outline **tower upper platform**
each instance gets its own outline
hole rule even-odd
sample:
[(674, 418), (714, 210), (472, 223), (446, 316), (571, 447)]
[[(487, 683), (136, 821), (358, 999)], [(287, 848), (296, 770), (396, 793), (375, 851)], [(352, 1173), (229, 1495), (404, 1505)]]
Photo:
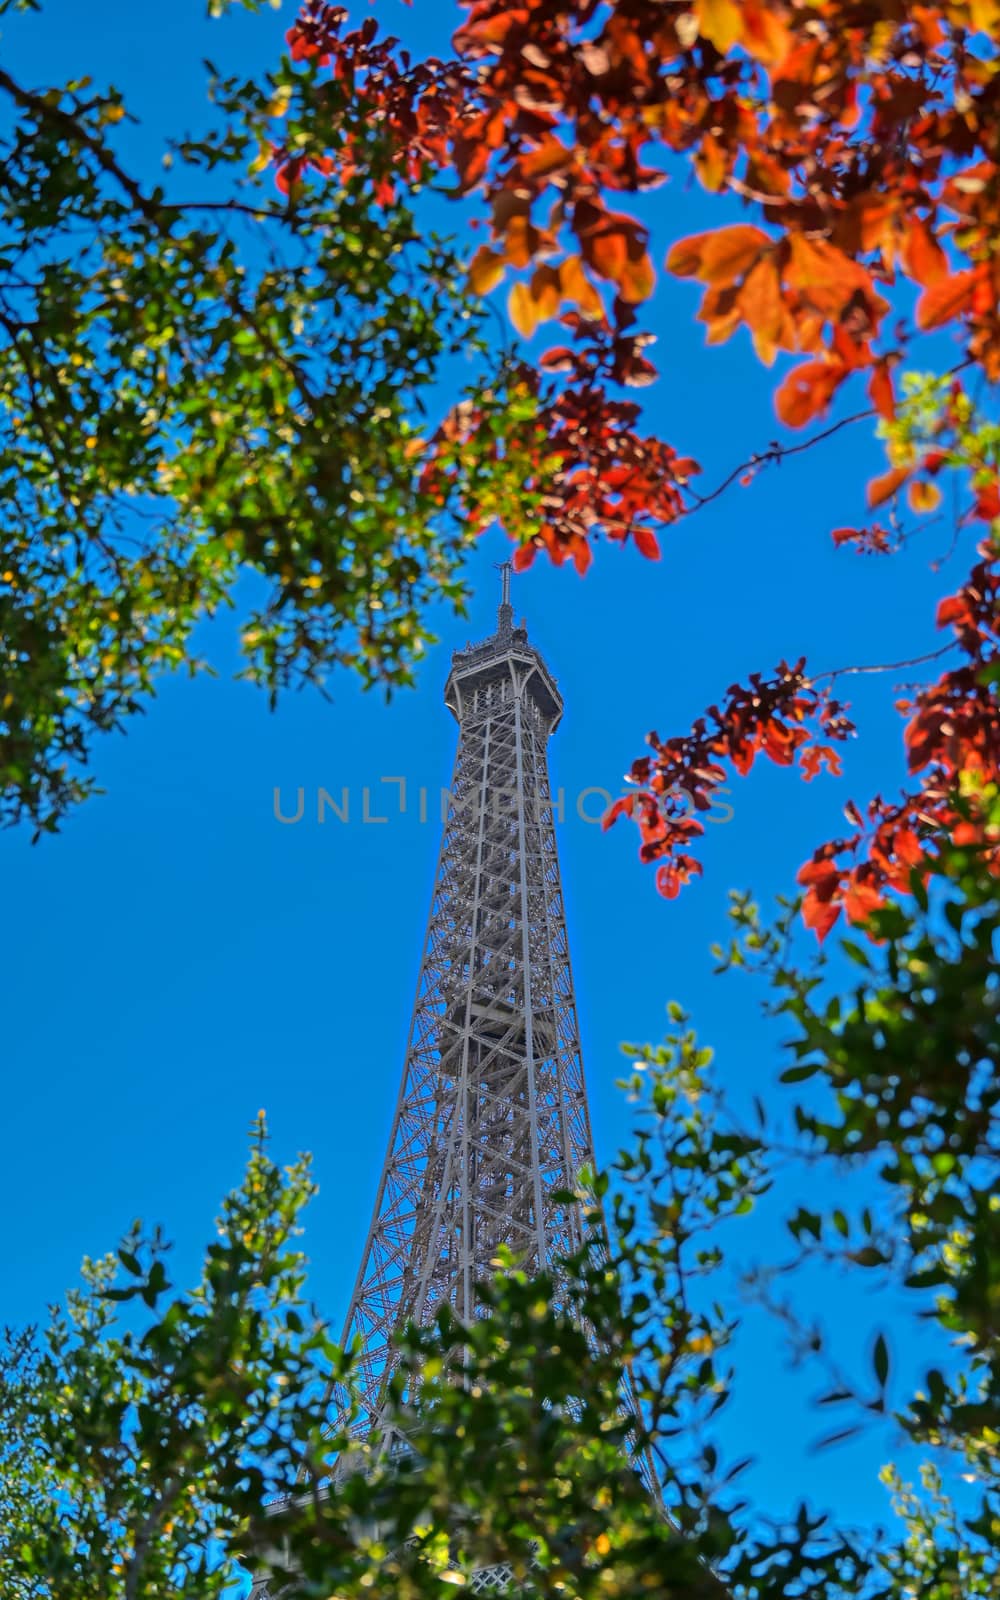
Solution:
[(501, 566), (503, 585), (496, 632), (485, 640), (453, 653), (451, 669), (445, 688), (445, 703), (461, 724), (494, 706), (508, 694), (521, 698), (538, 715), (549, 735), (557, 727), (563, 713), (563, 701), (555, 679), (549, 671), (539, 651), (529, 643), (526, 626), (515, 627), (513, 607), (510, 603), (510, 563)]

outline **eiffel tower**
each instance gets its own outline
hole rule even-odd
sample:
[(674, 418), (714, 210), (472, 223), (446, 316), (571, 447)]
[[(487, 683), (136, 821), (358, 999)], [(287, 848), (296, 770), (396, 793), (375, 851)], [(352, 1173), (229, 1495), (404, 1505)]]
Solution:
[[(341, 1341), (361, 1349), (353, 1377), (360, 1408), (356, 1429), (359, 1439), (383, 1432), (383, 1399), (396, 1362), (395, 1333), (410, 1322), (429, 1323), (445, 1301), (462, 1321), (478, 1315), (476, 1284), (490, 1278), (499, 1246), (507, 1245), (530, 1274), (575, 1250), (583, 1240), (579, 1208), (556, 1197), (576, 1188), (580, 1170), (594, 1164), (546, 756), (547, 740), (560, 721), (564, 704), (554, 679), (524, 628), (514, 626), (509, 563), (504, 565), (496, 631), (486, 641), (454, 653), (444, 698), (460, 729), (401, 1086), (370, 1226)], [(470, 1592), (504, 1591), (511, 1573), (504, 1566), (475, 1573)], [(267, 1580), (257, 1579), (248, 1600), (270, 1600)]]
[(382, 1395), (394, 1365), (394, 1335), (406, 1322), (426, 1323), (444, 1301), (465, 1321), (477, 1315), (476, 1284), (491, 1277), (499, 1245), (508, 1246), (531, 1273), (579, 1246), (581, 1226), (577, 1208), (553, 1197), (576, 1186), (579, 1174), (593, 1157), (546, 755), (547, 740), (562, 718), (563, 699), (539, 652), (512, 619), (509, 564), (504, 564), (496, 633), (453, 656), (444, 699), (459, 724), (459, 738), (403, 1075), (373, 1215), (347, 1317), (342, 1344), (360, 1343), (358, 1386), (363, 1405), (362, 1432), (378, 1423)]

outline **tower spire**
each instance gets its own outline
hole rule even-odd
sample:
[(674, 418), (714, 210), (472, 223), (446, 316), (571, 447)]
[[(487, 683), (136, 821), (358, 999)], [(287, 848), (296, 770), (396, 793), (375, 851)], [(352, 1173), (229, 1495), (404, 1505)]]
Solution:
[(498, 611), (498, 632), (501, 638), (508, 638), (513, 630), (513, 608), (510, 601), (510, 585), (512, 570), (512, 565), (508, 560), (497, 565), (497, 569), (501, 575), (501, 601)]

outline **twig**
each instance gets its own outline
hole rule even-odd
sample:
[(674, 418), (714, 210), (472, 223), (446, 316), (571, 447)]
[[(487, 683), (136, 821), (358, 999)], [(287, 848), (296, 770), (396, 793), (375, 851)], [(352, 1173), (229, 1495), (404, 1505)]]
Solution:
[(804, 441), (786, 446), (775, 444), (730, 471), (724, 480), (706, 495), (694, 494), (695, 504), (688, 509), (688, 515), (702, 508), (723, 494), (733, 483), (747, 472), (788, 456), (803, 452), (824, 441), (849, 425), (876, 415), (874, 408), (867, 408), (841, 419)]
[(810, 675), (810, 681), (815, 683), (828, 678), (832, 680), (840, 676), (852, 674), (873, 674), (906, 669), (910, 667), (921, 665), (940, 658), (949, 651), (957, 647), (958, 641), (952, 640), (933, 651), (913, 658), (896, 662), (867, 665), (850, 665), (820, 673)]
[(90, 133), (76, 118), (59, 106), (51, 104), (42, 96), (24, 88), (0, 67), (0, 86), (22, 109), (31, 112), (40, 122), (46, 122), (61, 130), (64, 137), (90, 151), (104, 171), (115, 180), (128, 196), (136, 208), (146, 219), (154, 222), (158, 220), (162, 207), (144, 193), (138, 183), (120, 166), (103, 140)]

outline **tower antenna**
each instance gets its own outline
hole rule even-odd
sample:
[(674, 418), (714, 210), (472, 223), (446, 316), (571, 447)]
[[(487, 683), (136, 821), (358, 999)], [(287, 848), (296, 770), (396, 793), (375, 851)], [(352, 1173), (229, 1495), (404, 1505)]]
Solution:
[(508, 561), (494, 565), (501, 576), (501, 601), (498, 613), (498, 626), (501, 634), (508, 634), (513, 629), (513, 610), (510, 600), (510, 583), (512, 571), (512, 564)]

